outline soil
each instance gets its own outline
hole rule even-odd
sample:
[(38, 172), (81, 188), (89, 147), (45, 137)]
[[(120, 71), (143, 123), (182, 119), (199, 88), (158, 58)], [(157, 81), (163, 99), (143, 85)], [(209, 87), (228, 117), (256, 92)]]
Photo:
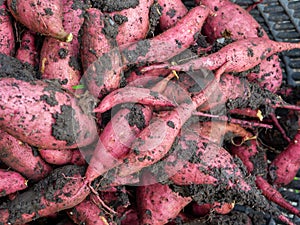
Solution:
[(134, 8), (139, 4), (139, 0), (91, 0), (92, 6), (101, 10), (105, 12), (109, 12), (120, 11), (124, 9), (133, 8)]

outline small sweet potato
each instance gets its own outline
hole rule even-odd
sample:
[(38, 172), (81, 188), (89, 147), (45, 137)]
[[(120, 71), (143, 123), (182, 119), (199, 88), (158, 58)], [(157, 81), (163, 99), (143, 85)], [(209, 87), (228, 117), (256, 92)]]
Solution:
[(13, 55), (15, 51), (15, 38), (13, 29), (12, 22), (7, 9), (6, 4), (6, 0), (2, 0), (0, 4), (0, 37), (1, 35), (0, 44), (0, 53), (8, 55), (13, 56)]
[(7, 132), (21, 141), (40, 148), (51, 149), (69, 149), (87, 145), (93, 142), (97, 136), (97, 132), (96, 125), (93, 119), (90, 115), (84, 113), (77, 104), (77, 100), (69, 94), (63, 91), (59, 85), (44, 81), (38, 80), (30, 82), (31, 81), (20, 80), (12, 78), (1, 78), (0, 83), (2, 87), (0, 93), (1, 97), (0, 102), (1, 107), (0, 114), (1, 119), (0, 124), (2, 130)]
[(47, 176), (52, 169), (48, 164), (44, 162), (38, 154), (37, 150), (32, 149), (27, 143), (23, 143), (7, 133), (0, 130), (0, 160), (8, 166), (22, 174), (29, 179), (36, 181), (41, 179)]
[(10, 11), (14, 18), (32, 31), (40, 33), (44, 35), (50, 36), (54, 37), (63, 41), (72, 41), (72, 34), (66, 32), (63, 27), (62, 22), (62, 12), (63, 14), (62, 5), (62, 1), (58, 0), (40, 1), (34, 0), (35, 1), (27, 0), (7, 0), (7, 4)]
[(5, 196), (9, 194), (14, 193), (16, 192), (27, 188), (27, 182), (25, 178), (23, 177), (18, 173), (13, 171), (9, 171), (2, 169), (0, 169), (0, 197)]

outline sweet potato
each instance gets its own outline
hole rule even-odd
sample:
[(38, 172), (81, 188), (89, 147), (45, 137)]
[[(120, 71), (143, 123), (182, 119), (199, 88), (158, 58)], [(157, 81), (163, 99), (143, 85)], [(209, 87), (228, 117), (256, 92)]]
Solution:
[(9, 194), (14, 193), (16, 192), (27, 188), (27, 180), (18, 173), (13, 171), (9, 171), (2, 169), (0, 169), (0, 197), (5, 196)]
[(177, 21), (176, 25), (149, 40), (148, 39), (137, 42), (122, 50), (123, 62), (125, 65), (135, 63), (159, 62), (163, 62), (182, 52), (186, 49), (193, 43), (194, 39), (194, 34), (201, 30), (203, 24), (210, 12), (206, 7), (202, 6), (197, 6), (189, 11), (181, 20)]
[(162, 6), (162, 14), (160, 18), (159, 25), (161, 30), (166, 30), (173, 26), (176, 22), (187, 14), (188, 10), (181, 0), (174, 1), (170, 0), (158, 0), (158, 4)]
[(119, 50), (113, 46), (112, 38), (104, 33), (105, 24), (109, 24), (110, 18), (106, 17), (100, 10), (93, 8), (87, 9), (87, 17), (83, 25), (82, 47), (81, 50), (81, 58), (83, 69), (85, 73), (84, 77), (88, 87), (89, 92), (96, 97), (102, 98), (106, 94), (111, 91), (116, 89), (119, 87), (120, 77), (122, 70), (122, 66), (120, 54)]
[(110, 109), (119, 104), (129, 102), (142, 104), (146, 105), (157, 106), (166, 107), (170, 107), (174, 106), (172, 102), (163, 95), (156, 91), (152, 91), (151, 89), (143, 88), (130, 87), (132, 86), (128, 87), (120, 88), (112, 92), (103, 99), (100, 103), (94, 110), (94, 112), (98, 112), (102, 113), (109, 110)]
[(300, 211), (284, 199), (280, 192), (270, 185), (264, 177), (267, 172), (267, 161), (265, 152), (258, 150), (257, 141), (252, 139), (251, 141), (240, 146), (232, 146), (231, 149), (232, 154), (238, 156), (243, 162), (247, 169), (248, 173), (255, 175), (256, 186), (261, 190), (263, 194), (266, 198), (284, 208), (294, 214), (300, 216)]
[(107, 225), (108, 223), (107, 219), (105, 218), (103, 210), (102, 210), (90, 200), (84, 200), (84, 201), (77, 205), (73, 208), (67, 211), (68, 214), (71, 219), (77, 224), (96, 225)]
[(156, 181), (154, 177), (151, 176), (151, 174), (144, 174), (142, 179), (151, 184), (143, 186), (139, 186), (137, 189), (137, 204), (139, 212), (140, 220), (140, 224), (165, 224), (171, 219), (175, 218), (178, 214), (186, 205), (193, 200), (189, 197), (183, 197), (178, 194), (171, 189), (167, 184), (161, 184)]
[(71, 160), (73, 155), (73, 151), (76, 151), (74, 150), (68, 149), (64, 149), (60, 150), (60, 149), (55, 150), (49, 149), (40, 149), (39, 152), (42, 158), (47, 162), (51, 164), (57, 165), (61, 165), (68, 164)]
[(155, 0), (139, 0), (138, 6), (110, 13), (109, 14), (116, 22), (120, 24), (118, 28), (118, 33), (116, 37), (116, 41), (119, 46), (127, 45), (146, 38), (148, 32), (149, 26), (149, 12), (150, 8), (154, 1)]
[[(170, 112), (165, 114), (151, 123), (140, 133), (136, 139), (132, 144), (131, 148), (132, 150), (124, 160), (124, 163), (118, 167), (120, 177), (121, 176), (125, 176), (139, 171), (143, 168), (151, 165), (155, 163), (165, 156), (170, 149), (176, 137), (179, 133), (181, 128), (185, 122), (189, 119), (193, 112), (198, 107), (204, 103), (213, 92), (217, 86), (220, 79), (220, 72), (213, 81), (206, 86), (204, 90), (200, 92), (193, 96), (192, 101), (188, 99)], [(153, 133), (158, 134), (153, 136)]]
[(300, 48), (300, 43), (278, 42), (274, 41), (260, 38), (248, 38), (246, 39), (238, 40), (232, 43), (227, 45), (218, 51), (210, 55), (191, 60), (186, 63), (179, 65), (173, 65), (177, 62), (166, 63), (150, 66), (148, 68), (144, 68), (143, 71), (161, 68), (168, 68), (173, 70), (182, 71), (191, 71), (198, 70), (201, 68), (212, 70), (219, 69), (219, 73), (230, 72), (242, 72), (252, 68), (259, 64), (263, 60), (279, 52), (290, 50), (296, 48)]
[(15, 57), (24, 63), (26, 62), (34, 67), (38, 66), (39, 60), (39, 54), (37, 49), (35, 45), (35, 38), (36, 40), (35, 34), (27, 30), (23, 33), (20, 46), (17, 50), (16, 55)]
[(17, 171), (29, 179), (36, 181), (41, 179), (47, 176), (52, 169), (48, 164), (46, 164), (38, 154), (37, 150), (32, 149), (28, 144), (21, 142), (12, 136), (5, 132), (0, 131), (0, 160), (8, 166)]
[(36, 0), (32, 1), (28, 0), (7, 0), (7, 4), (10, 11), (14, 18), (32, 31), (40, 33), (44, 35), (50, 36), (54, 37), (63, 41), (67, 41), (67, 42), (72, 40), (72, 34), (65, 31), (62, 24), (62, 3), (60, 0), (56, 0), (42, 1), (40, 2)]
[(2, 0), (0, 4), (0, 37), (1, 35), (0, 44), (0, 53), (8, 55), (13, 56), (15, 52), (15, 38), (13, 29), (12, 22), (9, 15), (6, 5), (6, 0)]
[[(44, 39), (40, 57), (40, 66), (41, 78), (46, 79), (58, 79), (64, 85), (62, 86), (71, 91), (75, 91), (72, 87), (79, 84), (81, 76), (81, 69), (78, 57), (79, 53), (78, 32), (82, 25), (84, 20), (83, 15), (83, 1), (63, 0), (63, 8), (64, 12), (63, 16), (64, 20), (63, 24), (66, 31), (73, 34), (73, 38), (71, 42), (66, 43), (56, 39), (52, 37), (47, 37)], [(73, 4), (77, 5), (76, 6), (76, 10), (72, 8), (74, 8)]]
[(7, 132), (21, 141), (40, 148), (51, 149), (69, 149), (87, 145), (93, 142), (97, 136), (96, 124), (90, 115), (84, 113), (78, 105), (75, 98), (62, 90), (60, 86), (49, 82), (37, 80), (32, 82), (23, 80), (19, 80), (11, 77), (12, 78), (1, 78), (0, 83), (2, 87), (0, 93), (1, 96), (0, 101), (1, 108), (0, 113), (1, 120), (0, 125), (2, 130)]
[[(266, 39), (270, 39), (267, 34), (260, 25), (248, 12), (238, 5), (233, 3), (228, 0), (196, 0), (197, 3), (202, 2), (200, 3), (208, 6), (211, 10), (215, 12), (215, 16), (209, 16), (203, 28), (203, 34), (207, 36), (210, 41), (212, 42), (221, 37), (226, 35), (235, 40), (244, 39), (254, 37), (258, 37)], [(259, 83), (260, 87), (264, 87), (270, 91), (275, 92), (280, 87), (282, 80), (282, 72), (279, 61), (279, 57), (275, 54), (272, 58), (263, 60), (260, 64), (260, 71), (257, 73), (251, 73), (247, 76), (250, 80), (254, 80)]]
[(20, 224), (29, 222), (40, 217), (47, 216), (65, 209), (71, 208), (83, 201), (87, 197), (90, 192), (90, 188), (86, 185), (84, 185), (83, 177), (84, 173), (84, 168), (75, 166), (64, 166), (52, 171), (49, 176), (35, 184), (31, 188), (19, 195), (13, 200), (2, 204), (0, 207), (0, 222), (5, 225), (14, 224)]
[[(86, 177), (91, 181), (105, 172), (114, 167), (123, 162), (119, 159), (123, 159), (127, 154), (132, 143), (139, 133), (148, 125), (152, 115), (152, 108), (147, 106), (145, 107), (137, 104), (128, 109), (121, 109), (111, 120), (106, 126), (100, 136), (100, 138), (86, 173)], [(164, 90), (168, 82), (174, 75), (172, 72), (169, 76), (158, 83), (155, 86), (148, 90), (151, 92), (155, 93), (155, 97), (160, 92)], [(105, 101), (104, 98), (101, 103)], [(120, 134), (119, 131), (123, 131)]]
[(300, 167), (300, 133), (298, 130), (298, 132), (294, 138), (290, 143), (286, 149), (276, 156), (276, 158), (274, 159), (269, 167), (269, 172), (271, 179), (272, 183), (278, 186), (286, 185), (288, 184), (293, 180), (297, 173)]
[(212, 211), (213, 211), (219, 214), (227, 214), (232, 211), (233, 207), (234, 207), (234, 203), (227, 203), (225, 202), (221, 203), (217, 202), (215, 203), (205, 203), (200, 205), (196, 203), (193, 203), (192, 206), (192, 210), (193, 214), (197, 216), (202, 216), (200, 217), (207, 215)]

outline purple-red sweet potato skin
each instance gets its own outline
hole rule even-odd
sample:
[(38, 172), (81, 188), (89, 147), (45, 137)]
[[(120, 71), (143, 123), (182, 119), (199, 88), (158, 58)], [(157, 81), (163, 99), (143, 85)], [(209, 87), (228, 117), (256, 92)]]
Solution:
[(139, 2), (138, 6), (111, 13), (110, 14), (112, 17), (117, 14), (120, 15), (127, 17), (127, 21), (123, 22), (119, 27), (118, 29), (118, 33), (116, 37), (117, 44), (122, 48), (123, 45), (127, 45), (129, 44), (145, 38), (148, 32), (149, 26), (149, 12), (150, 8), (154, 1), (155, 0), (139, 0)]
[(67, 166), (61, 167), (53, 171), (47, 177), (35, 184), (31, 188), (19, 195), (13, 200), (7, 203), (5, 207), (1, 206), (0, 213), (0, 223), (5, 225), (14, 224), (21, 224), (26, 223), (38, 218), (48, 216), (60, 211), (73, 207), (83, 201), (90, 193), (90, 189), (83, 180), (84, 171), (84, 167), (79, 167), (71, 165)]
[(58, 0), (39, 1), (35, 0), (34, 1), (28, 0), (7, 0), (7, 4), (10, 11), (14, 18), (32, 31), (40, 33), (44, 35), (51, 36), (62, 40), (66, 40), (68, 33), (64, 29), (62, 23), (62, 1)]
[(12, 78), (2, 78), (0, 81), (2, 87), (0, 91), (0, 106), (1, 104), (0, 116), (2, 119), (0, 123), (2, 130), (7, 132), (21, 141), (40, 148), (51, 149), (69, 149), (87, 145), (93, 142), (97, 137), (97, 129), (93, 118), (89, 115), (84, 113), (78, 105), (75, 98), (61, 89), (60, 86), (51, 83), (38, 80), (29, 82)]
[(35, 34), (27, 30), (23, 33), (23, 35), (21, 41), (20, 47), (17, 49), (16, 56), (14, 56), (22, 62), (25, 63), (25, 62), (33, 66), (34, 67), (38, 65), (39, 61), (39, 54), (37, 49), (35, 45), (35, 41), (36, 37)]
[(21, 142), (12, 136), (5, 132), (0, 131), (0, 160), (8, 166), (22, 174), (29, 179), (34, 181), (39, 180), (47, 176), (52, 169), (49, 165), (44, 162), (38, 154), (36, 150), (35, 154), (33, 150), (28, 144)]
[(145, 173), (143, 179), (151, 184), (145, 184), (145, 186), (139, 186), (137, 189), (137, 201), (140, 219), (140, 224), (165, 224), (171, 219), (175, 218), (178, 214), (187, 204), (191, 202), (192, 199), (189, 197), (183, 197), (176, 193), (172, 191), (170, 187), (166, 184), (161, 184), (155, 181), (154, 177), (149, 177), (149, 174), (145, 175)]
[(0, 35), (1, 36), (0, 43), (0, 53), (8, 55), (13, 56), (13, 55), (15, 51), (15, 38), (13, 29), (12, 22), (8, 13), (8, 11), (6, 5), (6, 0), (0, 2)]
[(162, 14), (159, 21), (159, 25), (161, 30), (166, 30), (173, 26), (176, 22), (184, 16), (185, 16), (188, 11), (188, 10), (181, 0), (157, 0), (158, 4), (162, 7)]
[[(101, 175), (105, 172), (114, 167), (115, 167), (123, 162), (122, 159), (128, 154), (131, 145), (134, 140), (144, 127), (148, 125), (152, 115), (152, 110), (148, 106), (137, 105), (129, 109), (124, 108), (119, 111), (113, 116), (111, 120), (106, 126), (101, 134), (98, 142), (95, 149), (93, 156), (90, 161), (89, 166), (87, 169), (86, 176), (88, 179), (93, 180), (97, 177)], [(133, 120), (136, 115), (132, 115), (136, 109), (136, 111), (142, 117), (139, 119), (144, 121), (144, 125), (141, 120), (137, 125), (133, 123), (135, 123)]]
[(13, 171), (9, 171), (2, 169), (0, 169), (0, 197), (5, 196), (7, 195), (24, 189), (27, 188), (27, 182), (25, 178), (23, 177), (18, 173)]
[(83, 32), (81, 48), (81, 55), (83, 70), (86, 71), (88, 67), (102, 55), (107, 52), (111, 50), (111, 45), (109, 40), (102, 31), (105, 25), (104, 20), (105, 15), (99, 10), (95, 8), (91, 8), (86, 11), (86, 18), (83, 24)]
[(108, 225), (107, 221), (104, 216), (101, 216), (101, 214), (104, 215), (104, 212), (96, 205), (91, 201), (89, 200), (84, 200), (84, 201), (77, 205), (73, 208), (67, 211), (68, 215), (76, 224), (95, 225)]
[(73, 153), (73, 150), (69, 149), (54, 149), (56, 150), (50, 149), (40, 149), (39, 152), (42, 158), (47, 162), (51, 164), (58, 165), (62, 165), (67, 164), (71, 161)]
[(201, 6), (197, 6), (189, 11), (181, 20), (177, 21), (176, 25), (156, 36), (151, 39), (144, 40), (130, 46), (122, 51), (123, 55), (123, 60), (124, 64), (152, 62), (164, 62), (176, 55), (182, 52), (190, 46), (194, 41), (194, 35), (201, 30), (203, 24), (208, 16), (210, 11), (207, 7)]
[(270, 172), (269, 172), (273, 183), (280, 186), (289, 184), (294, 178), (296, 175), (300, 167), (300, 132), (298, 132), (291, 143), (288, 146), (285, 150), (278, 155), (276, 157), (272, 162), (269, 168)]
[(87, 16), (84, 22), (83, 27), (83, 31), (81, 49), (81, 58), (83, 70), (85, 72), (84, 77), (86, 81), (90, 93), (96, 97), (102, 98), (106, 94), (113, 90), (117, 89), (119, 87), (120, 83), (122, 68), (122, 64), (119, 49), (117, 48), (112, 49), (111, 38), (106, 36), (103, 30), (105, 23), (106, 18), (104, 14), (100, 10), (93, 8), (87, 9)]

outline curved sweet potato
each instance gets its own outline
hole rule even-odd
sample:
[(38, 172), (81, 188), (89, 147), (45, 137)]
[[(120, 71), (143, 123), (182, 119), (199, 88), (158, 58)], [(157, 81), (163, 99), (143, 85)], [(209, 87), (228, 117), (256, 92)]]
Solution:
[(42, 160), (37, 151), (36, 152), (27, 144), (21, 142), (12, 136), (5, 132), (0, 131), (0, 160), (8, 166), (22, 174), (29, 179), (36, 181), (41, 179), (47, 176), (52, 169), (51, 167)]
[(8, 55), (13, 56), (13, 55), (15, 51), (15, 38), (13, 29), (12, 22), (8, 13), (6, 5), (6, 0), (2, 0), (0, 4), (0, 34), (1, 38), (0, 41), (0, 53)]
[(51, 149), (69, 149), (87, 145), (93, 142), (97, 136), (97, 130), (96, 125), (91, 115), (85, 114), (78, 105), (75, 98), (61, 89), (61, 87), (52, 83), (38, 80), (30, 82), (13, 78), (1, 78), (0, 83), (2, 87), (0, 91), (0, 106), (1, 104), (0, 116), (2, 119), (0, 122), (1, 129), (22, 141), (29, 144), (40, 148)]
[(23, 177), (18, 173), (13, 171), (9, 171), (1, 169), (0, 170), (0, 197), (5, 196), (9, 194), (14, 193), (16, 192), (24, 189), (27, 188), (27, 182), (25, 178)]
[(7, 4), (10, 11), (14, 18), (21, 23), (27, 27), (31, 30), (45, 35), (54, 37), (63, 41), (72, 41), (72, 34), (66, 32), (63, 27), (62, 22), (62, 2), (59, 0), (39, 1), (35, 0), (31, 1), (32, 0), (7, 0)]

